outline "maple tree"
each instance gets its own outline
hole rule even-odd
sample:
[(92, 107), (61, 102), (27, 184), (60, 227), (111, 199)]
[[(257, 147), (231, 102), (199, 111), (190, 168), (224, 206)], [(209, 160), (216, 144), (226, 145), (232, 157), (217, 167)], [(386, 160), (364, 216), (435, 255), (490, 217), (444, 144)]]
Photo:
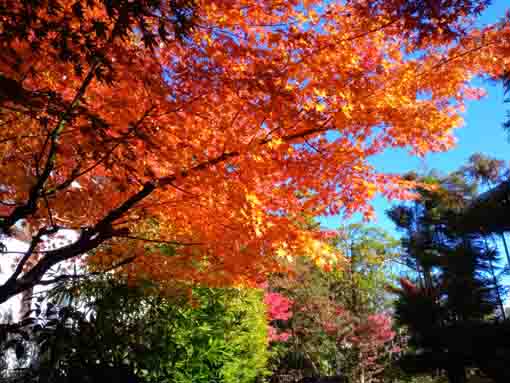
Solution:
[[(372, 305), (373, 302), (381, 303), (381, 291), (375, 291), (371, 285), (376, 283), (382, 287), (383, 283), (371, 268), (373, 263), (384, 269), (382, 258), (390, 258), (391, 249), (385, 255), (383, 245), (391, 245), (392, 241), (382, 233), (359, 225), (352, 225), (338, 231), (339, 237), (334, 240), (336, 246), (349, 245), (343, 235), (349, 231), (353, 236), (349, 239), (353, 254), (349, 254), (349, 263), (355, 263), (356, 268), (354, 272), (344, 265), (343, 261), (336, 265), (335, 270), (325, 271), (315, 265), (307, 258), (297, 258), (292, 268), (296, 278), (291, 278), (287, 275), (273, 276), (270, 280), (271, 292), (267, 293), (264, 300), (268, 308), (270, 322), (269, 337), (272, 348), (277, 350), (276, 375), (313, 376), (336, 376), (339, 380), (351, 382), (376, 382), (386, 380), (383, 373), (388, 365), (392, 354), (397, 350), (393, 343), (395, 335), (391, 318), (384, 310), (384, 304)], [(354, 282), (352, 273), (357, 276)]]
[[(24, 223), (29, 246), (23, 254), (4, 252), (1, 257), (11, 257), (16, 268), (0, 288), (0, 303), (36, 285), (54, 282), (44, 277), (53, 265), (91, 253), (90, 262), (100, 269), (122, 264), (124, 274), (160, 281), (178, 279), (219, 285), (233, 283), (254, 284), (279, 265), (275, 258), (316, 242), (300, 225), (301, 217), (361, 211), (368, 217), (373, 213), (368, 202), (378, 191), (390, 198), (407, 196), (410, 183), (392, 175), (378, 173), (366, 160), (390, 147), (404, 147), (417, 154), (448, 149), (453, 143), (452, 130), (461, 124), (460, 114), (464, 100), (481, 94), (467, 83), (474, 74), (501, 75), (508, 60), (510, 31), (505, 23), (480, 29), (472, 27), (472, 17), (483, 9), (485, 1), (468, 0), (364, 1), (331, 2), (313, 1), (97, 0), (0, 1), (0, 125), (1, 232), (10, 235)], [(49, 241), (61, 235), (64, 228), (78, 232), (76, 241), (52, 248)], [(145, 251), (148, 244), (166, 243), (174, 246), (172, 254)]]

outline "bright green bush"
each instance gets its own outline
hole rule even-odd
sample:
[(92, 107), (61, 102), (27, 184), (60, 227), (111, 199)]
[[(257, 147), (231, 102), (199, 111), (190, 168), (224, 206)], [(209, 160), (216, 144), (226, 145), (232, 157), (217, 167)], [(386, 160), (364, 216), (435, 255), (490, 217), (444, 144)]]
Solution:
[[(29, 334), (31, 339), (19, 339), (25, 343), (40, 345), (35, 356), (37, 362), (20, 375), (19, 382), (56, 383), (97, 382), (97, 376), (113, 376), (105, 381), (112, 383), (118, 382), (161, 383), (252, 383), (260, 376), (265, 375), (268, 356), (267, 337), (267, 323), (262, 291), (257, 290), (228, 288), (221, 289), (203, 288), (192, 288), (192, 297), (168, 298), (146, 288), (128, 286), (116, 280), (101, 280), (79, 286), (79, 293), (72, 293), (72, 303), (62, 308), (39, 311), (31, 322), (37, 324)], [(136, 380), (126, 380), (127, 376), (136, 377)]]
[(261, 293), (253, 290), (195, 288), (193, 292), (193, 305), (187, 304), (179, 306), (171, 305), (160, 305), (161, 316), (167, 324), (167, 331), (161, 332), (164, 357), (156, 357), (157, 368), (147, 371), (146, 380), (150, 382), (183, 382), (204, 383), (208, 382), (229, 383), (250, 383), (265, 372), (265, 366), (268, 358), (267, 343), (267, 326)]

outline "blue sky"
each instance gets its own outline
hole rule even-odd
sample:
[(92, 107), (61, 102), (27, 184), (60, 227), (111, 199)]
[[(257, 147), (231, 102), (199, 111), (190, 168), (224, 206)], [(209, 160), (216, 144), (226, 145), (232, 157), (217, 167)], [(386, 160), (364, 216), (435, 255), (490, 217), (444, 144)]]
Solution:
[[(463, 165), (471, 154), (480, 152), (506, 161), (510, 160), (510, 143), (505, 132), (502, 128), (502, 124), (505, 119), (506, 109), (510, 110), (510, 104), (504, 104), (504, 95), (501, 85), (479, 80), (475, 84), (481, 86), (487, 91), (487, 96), (478, 101), (469, 102), (466, 106), (466, 111), (464, 115), (465, 125), (456, 131), (457, 143), (456, 147), (447, 152), (430, 154), (422, 159), (411, 156), (404, 150), (390, 150), (373, 158), (370, 162), (380, 171), (392, 173), (402, 173), (413, 170), (420, 172), (435, 169), (447, 173)], [(373, 204), (376, 210), (377, 218), (373, 224), (380, 226), (392, 233), (397, 235), (392, 224), (384, 213), (392, 204), (383, 198), (376, 198)], [(505, 11), (510, 6), (506, 0), (493, 0), (493, 4), (486, 10), (480, 19), (480, 25), (494, 22), (504, 15)], [(346, 221), (338, 216), (321, 219), (321, 224), (325, 227), (334, 229)], [(359, 217), (353, 217), (354, 220), (359, 220)]]

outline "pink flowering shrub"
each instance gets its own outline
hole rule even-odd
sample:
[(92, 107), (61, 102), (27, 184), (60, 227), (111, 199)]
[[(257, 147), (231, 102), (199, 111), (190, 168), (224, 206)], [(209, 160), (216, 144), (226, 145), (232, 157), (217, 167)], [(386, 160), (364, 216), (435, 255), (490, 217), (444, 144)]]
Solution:
[[(286, 321), (290, 319), (293, 314), (291, 310), (293, 303), (290, 299), (276, 292), (266, 292), (264, 299), (264, 303), (265, 303), (269, 321), (279, 320)], [(268, 336), (270, 342), (286, 342), (290, 338), (291, 334), (287, 332), (280, 332), (273, 326), (269, 325)]]
[(394, 338), (395, 334), (392, 328), (392, 323), (391, 319), (388, 315), (384, 314), (375, 314), (369, 316), (367, 321), (368, 323), (368, 330), (371, 334), (371, 337), (375, 343), (383, 344), (389, 342)]
[(268, 315), (270, 320), (288, 320), (292, 315), (291, 308), (293, 303), (290, 299), (286, 297), (281, 294), (274, 292), (265, 293), (264, 302), (266, 304)]
[(379, 347), (389, 342), (394, 338), (395, 334), (392, 328), (391, 318), (384, 314), (374, 314), (368, 316), (366, 320), (355, 328), (354, 332), (350, 339), (354, 343), (365, 344), (369, 344), (373, 347)]
[(285, 331), (281, 332), (277, 332), (279, 331), (274, 327), (269, 325), (268, 333), (268, 337), (270, 342), (285, 342), (289, 339), (291, 335), (290, 333)]
[(364, 370), (363, 374), (368, 377), (375, 375), (382, 370), (381, 359), (397, 350), (392, 345), (396, 333), (393, 331), (391, 318), (385, 314), (372, 314), (363, 319), (359, 318), (356, 320), (351, 333), (346, 337), (346, 341), (357, 351), (358, 355), (357, 366), (354, 368), (359, 372)]
[(298, 342), (306, 344), (309, 349), (315, 348), (317, 354), (326, 357), (322, 353), (327, 345), (328, 339), (336, 344), (347, 359), (354, 377), (362, 374), (367, 377), (374, 376), (381, 371), (388, 355), (397, 350), (392, 344), (396, 334), (393, 330), (391, 317), (387, 314), (377, 313), (364, 316), (357, 315), (328, 297), (310, 296), (303, 302), (294, 302), (295, 315), (293, 319), (294, 335), (299, 338)]

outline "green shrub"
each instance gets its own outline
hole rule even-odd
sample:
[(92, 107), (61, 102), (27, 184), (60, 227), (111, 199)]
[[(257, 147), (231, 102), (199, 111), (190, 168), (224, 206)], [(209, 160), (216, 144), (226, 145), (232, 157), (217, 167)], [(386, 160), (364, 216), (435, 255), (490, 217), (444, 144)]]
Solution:
[(252, 383), (260, 376), (267, 374), (266, 367), (268, 357), (266, 313), (261, 290), (227, 288), (229, 289), (192, 288), (192, 298), (168, 299), (146, 288), (130, 287), (113, 280), (102, 280), (80, 286), (79, 296), (73, 295), (73, 303), (62, 308), (52, 305), (47, 311), (41, 310), (30, 321), (33, 328), (28, 339), (19, 339), (26, 344), (38, 345), (34, 361), (17, 382), (66, 383), (97, 382), (96, 376), (107, 373), (118, 378), (111, 378), (108, 383), (125, 382), (125, 376), (138, 377), (133, 381), (149, 383)]
[(165, 305), (160, 308), (170, 331), (165, 331), (163, 343), (165, 358), (156, 357), (159, 366), (147, 373), (146, 380), (150, 382), (159, 382), (163, 381), (185, 383), (189, 382), (246, 383), (253, 382), (256, 377), (265, 373), (265, 366), (268, 358), (267, 343), (267, 326), (261, 293), (253, 290), (195, 288), (193, 291), (194, 305)]

